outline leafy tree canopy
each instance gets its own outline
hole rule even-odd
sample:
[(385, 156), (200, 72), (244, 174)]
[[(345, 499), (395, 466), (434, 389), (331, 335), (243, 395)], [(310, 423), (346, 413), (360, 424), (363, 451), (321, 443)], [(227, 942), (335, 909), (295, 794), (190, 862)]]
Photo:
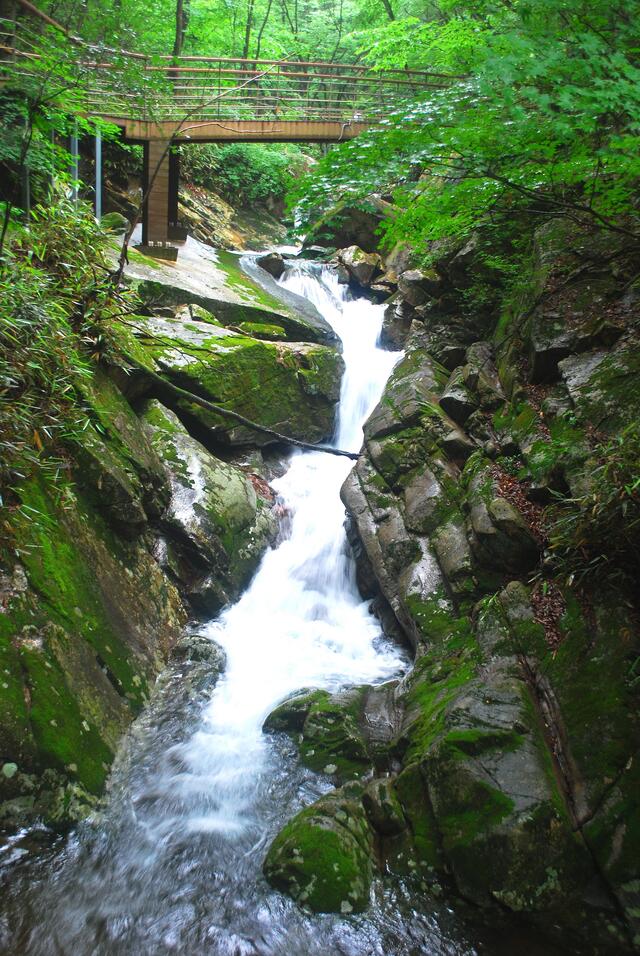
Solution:
[(374, 192), (392, 191), (398, 214), (386, 223), (387, 242), (406, 239), (420, 247), (443, 237), (464, 236), (479, 222), (509, 217), (523, 209), (531, 213), (557, 211), (594, 224), (633, 235), (638, 231), (637, 187), (640, 170), (640, 12), (637, 0), (518, 0), (459, 2), (439, 0), (426, 19), (410, 16), (377, 27), (362, 36), (361, 54), (376, 68), (407, 66), (452, 75), (442, 88), (429, 90), (419, 99), (393, 105), (381, 126), (331, 152), (295, 195), (308, 222), (326, 205), (326, 198), (358, 200)]

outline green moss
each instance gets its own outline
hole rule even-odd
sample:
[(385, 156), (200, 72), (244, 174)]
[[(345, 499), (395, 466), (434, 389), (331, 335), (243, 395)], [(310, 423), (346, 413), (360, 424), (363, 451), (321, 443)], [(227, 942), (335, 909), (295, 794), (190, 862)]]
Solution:
[(239, 331), (246, 335), (259, 339), (264, 339), (273, 341), (286, 340), (287, 336), (286, 332), (282, 326), (268, 323), (248, 322), (243, 322), (238, 327)]
[(127, 254), (130, 263), (135, 264), (143, 265), (143, 266), (157, 270), (162, 270), (162, 266), (159, 261), (151, 257), (141, 253), (134, 248), (129, 248)]
[(447, 790), (448, 798), (439, 809), (438, 822), (445, 849), (455, 857), (460, 848), (473, 843), (478, 838), (485, 837), (488, 832), (514, 811), (514, 801), (499, 790), (467, 775), (463, 774), (450, 781)]
[[(57, 515), (41, 485), (33, 482), (19, 490), (23, 505), (27, 505), (35, 516), (29, 527), (30, 549), (21, 555), (31, 586), (35, 589), (51, 614), (51, 619), (66, 629), (77, 630), (79, 620), (83, 637), (90, 642), (114, 676), (123, 694), (140, 707), (148, 695), (146, 680), (137, 667), (130, 649), (124, 646), (106, 617), (104, 607), (97, 592), (94, 569), (89, 566), (79, 540), (71, 535)], [(91, 523), (98, 520), (85, 511), (75, 530), (81, 535), (94, 533)], [(121, 549), (105, 527), (98, 521), (97, 526), (108, 538), (116, 556)]]
[(99, 793), (103, 787), (113, 756), (96, 727), (88, 722), (56, 661), (39, 649), (31, 649), (25, 643), (20, 650), (21, 662), (26, 674), (30, 697), (29, 721), (39, 753), (39, 760), (46, 766), (53, 766), (71, 776), (76, 776), (91, 793)]
[[(339, 396), (339, 384), (343, 369), (342, 359), (333, 349), (311, 344), (292, 347), (238, 336), (222, 340), (212, 339), (196, 346), (177, 337), (169, 344), (149, 343), (149, 351), (168, 371), (175, 383), (199, 394), (260, 424), (305, 440), (318, 441), (329, 436), (333, 432), (335, 403)], [(238, 426), (213, 413), (185, 403), (184, 408), (208, 426), (226, 434), (230, 432), (248, 442), (260, 437), (252, 430)], [(187, 364), (181, 356), (185, 354), (194, 358)], [(176, 357), (175, 348), (182, 354)]]
[(443, 732), (445, 717), (448, 707), (464, 685), (474, 677), (480, 658), (480, 652), (469, 621), (466, 617), (452, 619), (450, 605), (437, 594), (426, 600), (411, 596), (407, 602), (408, 609), (425, 639), (425, 653), (417, 660), (410, 679), (410, 687), (406, 700), (407, 708), (418, 716), (410, 730), (408, 744), (404, 759), (405, 764), (424, 759), (435, 742)]
[(301, 905), (316, 912), (335, 912), (345, 914), (362, 911), (369, 904), (369, 891), (372, 874), (372, 840), (362, 805), (358, 800), (341, 795), (341, 791), (336, 791), (298, 814), (278, 835), (269, 849), (264, 866), (265, 876), (272, 885), (288, 893)]
[(475, 757), (491, 751), (509, 752), (518, 749), (524, 741), (524, 736), (512, 730), (474, 728), (448, 731), (441, 743), (441, 751), (455, 758)]
[(361, 777), (372, 766), (372, 759), (360, 729), (360, 723), (366, 686), (346, 694), (335, 696), (317, 696), (310, 707), (304, 725), (299, 746), (302, 761), (312, 769), (334, 775), (341, 781)]
[[(425, 870), (432, 871), (440, 869), (442, 864), (439, 835), (428, 794), (428, 789), (425, 784), (420, 767), (416, 763), (404, 769), (398, 776), (395, 782), (395, 790), (405, 815), (409, 822), (418, 875), (423, 876)], [(407, 861), (409, 872), (413, 869)]]
[(224, 273), (227, 285), (243, 300), (250, 303), (263, 306), (266, 310), (282, 311), (284, 307), (280, 301), (263, 289), (241, 270), (237, 257), (225, 250), (216, 250), (216, 263), (219, 269)]

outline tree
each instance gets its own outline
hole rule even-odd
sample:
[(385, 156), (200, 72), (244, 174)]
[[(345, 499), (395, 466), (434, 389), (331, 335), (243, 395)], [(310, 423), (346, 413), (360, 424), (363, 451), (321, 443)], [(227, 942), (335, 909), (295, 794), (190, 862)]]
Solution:
[(373, 192), (393, 190), (399, 214), (387, 224), (389, 242), (405, 237), (424, 250), (431, 240), (465, 234), (488, 217), (509, 219), (517, 208), (533, 214), (543, 208), (640, 240), (636, 195), (640, 176), (640, 67), (639, 25), (636, 0), (580, 0), (538, 0), (534, 3), (456, 3), (440, 0), (427, 21), (405, 18), (368, 32), (364, 54), (374, 68), (407, 66), (437, 71), (432, 89), (388, 111), (384, 126), (330, 152), (298, 195), (308, 220), (326, 204), (326, 197), (360, 199)]

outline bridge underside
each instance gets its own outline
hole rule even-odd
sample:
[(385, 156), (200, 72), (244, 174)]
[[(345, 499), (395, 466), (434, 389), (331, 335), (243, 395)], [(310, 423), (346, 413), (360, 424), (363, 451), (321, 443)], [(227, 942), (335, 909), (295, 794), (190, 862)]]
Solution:
[(227, 142), (334, 143), (353, 138), (366, 129), (368, 124), (356, 121), (279, 120), (275, 118), (248, 120), (188, 120), (179, 125), (174, 121), (153, 122), (105, 117), (123, 128), (127, 139), (138, 141), (167, 141), (174, 135), (176, 142)]
[(112, 117), (104, 117), (122, 128), (126, 140), (144, 144), (144, 187), (148, 195), (143, 214), (143, 245), (147, 253), (171, 257), (171, 253), (164, 250), (168, 243), (185, 237), (178, 219), (179, 151), (169, 148), (169, 144), (227, 142), (272, 143), (335, 143), (351, 139), (367, 128), (367, 124), (357, 121), (332, 121), (263, 119), (259, 120), (200, 120), (186, 121), (179, 125), (174, 121), (153, 122)]

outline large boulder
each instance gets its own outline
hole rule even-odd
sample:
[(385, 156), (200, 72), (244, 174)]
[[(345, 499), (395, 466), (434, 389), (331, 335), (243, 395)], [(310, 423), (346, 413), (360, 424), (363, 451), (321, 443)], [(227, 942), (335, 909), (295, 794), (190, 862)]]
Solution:
[(377, 253), (367, 253), (355, 245), (341, 250), (338, 254), (338, 261), (344, 265), (349, 273), (353, 284), (357, 287), (368, 288), (377, 277), (382, 275), (384, 270), (381, 258)]
[(271, 885), (289, 894), (300, 905), (315, 912), (333, 912), (345, 915), (363, 910), (368, 906), (373, 870), (373, 836), (361, 800), (362, 787), (358, 784), (350, 784), (339, 790), (333, 791), (299, 813), (288, 823), (271, 844), (263, 868), (265, 876)]
[[(308, 343), (279, 343), (260, 340), (234, 332), (201, 317), (190, 321), (186, 317), (136, 317), (139, 348), (144, 362), (158, 370), (172, 382), (257, 423), (297, 439), (314, 442), (329, 438), (333, 431), (341, 378), (344, 366), (340, 355), (331, 347)], [(230, 445), (263, 445), (274, 441), (269, 436), (183, 400), (180, 404), (181, 409), (209, 428), (218, 440)]]
[(428, 300), (438, 294), (442, 286), (442, 280), (433, 270), (428, 272), (422, 270), (414, 269), (403, 272), (398, 278), (398, 291), (407, 303), (414, 307), (425, 304)]
[(153, 446), (165, 464), (171, 484), (171, 497), (161, 525), (171, 541), (174, 554), (173, 570), (197, 607), (212, 612), (237, 597), (256, 567), (264, 551), (275, 536), (277, 525), (270, 500), (258, 495), (253, 483), (240, 468), (216, 458), (190, 436), (175, 414), (155, 400), (147, 404), (143, 413), (143, 420)]
[(270, 274), (274, 279), (279, 279), (285, 270), (286, 267), (285, 262), (281, 254), (275, 252), (271, 252), (257, 258), (256, 262), (259, 266)]
[(130, 253), (130, 261), (125, 274), (126, 280), (144, 304), (144, 311), (153, 312), (169, 308), (176, 309), (192, 304), (205, 310), (211, 320), (232, 329), (247, 321), (255, 325), (275, 325), (284, 328), (288, 341), (332, 343), (337, 339), (331, 327), (311, 303), (282, 289), (269, 273), (256, 264), (255, 256), (244, 256), (240, 260), (226, 251), (198, 250), (192, 255), (188, 245), (176, 264), (168, 265), (135, 252)]
[(103, 788), (120, 736), (148, 698), (149, 690), (181, 632), (186, 616), (178, 593), (140, 539), (129, 541), (116, 533), (85, 491), (60, 482), (53, 496), (42, 482), (32, 481), (18, 489), (24, 511), (14, 519), (15, 548), (22, 556), (0, 566), (0, 665), (3, 687), (0, 697), (1, 750), (5, 768), (0, 775), (0, 825), (19, 826), (39, 819), (63, 826), (86, 814)]
[(302, 761), (313, 769), (332, 776), (341, 781), (363, 777), (381, 760), (386, 767), (387, 761), (386, 749), (400, 725), (399, 712), (395, 696), (397, 680), (382, 685), (353, 687), (333, 694), (321, 690), (302, 692), (279, 705), (266, 719), (264, 729), (270, 731), (284, 731), (292, 734), (297, 744)]
[(96, 507), (126, 536), (135, 537), (150, 519), (158, 518), (169, 500), (169, 485), (165, 470), (150, 442), (138, 417), (120, 391), (102, 368), (98, 367), (81, 385), (84, 399), (91, 411), (89, 427), (74, 435), (71, 442), (76, 468), (76, 481), (93, 500)]

